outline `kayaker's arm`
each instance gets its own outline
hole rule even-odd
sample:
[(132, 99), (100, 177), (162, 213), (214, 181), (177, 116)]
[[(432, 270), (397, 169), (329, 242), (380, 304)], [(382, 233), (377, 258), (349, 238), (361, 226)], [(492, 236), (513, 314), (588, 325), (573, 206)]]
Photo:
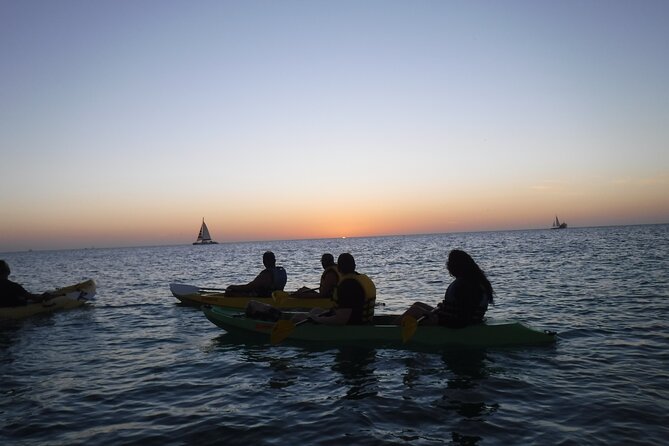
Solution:
[(271, 271), (265, 269), (258, 274), (252, 281), (246, 284), (240, 285), (231, 285), (227, 287), (226, 291), (234, 292), (237, 291), (254, 291), (254, 290), (271, 288), (273, 280)]

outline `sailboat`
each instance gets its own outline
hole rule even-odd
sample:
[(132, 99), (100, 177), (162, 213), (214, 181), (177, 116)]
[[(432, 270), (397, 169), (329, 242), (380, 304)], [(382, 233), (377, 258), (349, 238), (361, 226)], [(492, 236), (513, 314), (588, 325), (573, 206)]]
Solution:
[(201, 245), (218, 244), (218, 242), (212, 240), (207, 226), (203, 218), (201, 227), (196, 242), (193, 242), (193, 245)]
[(567, 228), (567, 223), (565, 222), (560, 222), (557, 216), (556, 214), (556, 216), (551, 229), (563, 229)]

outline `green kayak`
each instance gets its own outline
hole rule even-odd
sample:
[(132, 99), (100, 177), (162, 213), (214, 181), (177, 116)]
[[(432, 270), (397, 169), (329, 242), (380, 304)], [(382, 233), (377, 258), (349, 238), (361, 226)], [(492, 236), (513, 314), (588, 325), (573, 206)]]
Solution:
[[(330, 326), (310, 323), (292, 324), (289, 330), (281, 329), (286, 331), (285, 336), (286, 341), (295, 341), (312, 342), (320, 344), (348, 344), (352, 343), (370, 345), (393, 346), (464, 347), (470, 348), (516, 346), (523, 345), (544, 345), (556, 342), (556, 333), (533, 329), (516, 322), (488, 322), (459, 329), (454, 329), (441, 326), (418, 326), (414, 334), (405, 345), (402, 341), (402, 328), (398, 323), (399, 315), (374, 315), (374, 325)], [(267, 336), (268, 340), (282, 323), (289, 321), (272, 322), (250, 319), (238, 310), (213, 306), (203, 306), (203, 312), (211, 322), (230, 333), (247, 335), (252, 334)]]

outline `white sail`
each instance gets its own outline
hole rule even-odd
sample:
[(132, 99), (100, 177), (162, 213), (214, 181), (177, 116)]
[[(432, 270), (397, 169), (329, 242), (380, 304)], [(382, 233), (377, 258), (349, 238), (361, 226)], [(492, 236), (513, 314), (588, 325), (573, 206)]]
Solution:
[(194, 245), (199, 244), (216, 244), (218, 243), (212, 240), (207, 226), (203, 217), (202, 223), (197, 239), (197, 241), (193, 243)]
[(210, 236), (208, 228), (203, 220), (201, 228), (198, 236), (198, 240), (200, 241), (204, 241), (211, 240), (211, 236)]

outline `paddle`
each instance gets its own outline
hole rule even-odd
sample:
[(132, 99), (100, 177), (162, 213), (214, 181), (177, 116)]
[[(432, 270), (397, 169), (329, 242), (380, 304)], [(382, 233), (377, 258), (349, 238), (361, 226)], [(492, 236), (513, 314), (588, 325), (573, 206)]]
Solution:
[(61, 297), (65, 297), (71, 294), (78, 292), (79, 296), (75, 299), (80, 300), (87, 300), (87, 294), (84, 290), (80, 289), (76, 289), (69, 292), (65, 292), (58, 290), (51, 292), (46, 292), (39, 295), (42, 299), (42, 300), (36, 303), (41, 303), (43, 307), (51, 307), (56, 305), (56, 302), (53, 302), (54, 299)]
[(430, 314), (425, 314), (417, 318), (417, 319), (411, 315), (407, 315), (403, 317), (401, 322), (402, 336), (403, 343), (407, 343), (414, 335), (417, 329), (418, 324), (430, 315), (436, 313), (437, 309), (436, 309), (429, 313)]
[(214, 288), (203, 288), (192, 285), (175, 283), (171, 283), (170, 288), (171, 292), (176, 295), (183, 295), (181, 296), (192, 294), (196, 294), (202, 291), (209, 291), (224, 292), (226, 289)]
[(283, 319), (276, 322), (272, 328), (270, 336), (270, 341), (273, 346), (280, 343), (290, 335), (294, 331), (296, 327), (307, 322), (313, 321), (311, 318), (306, 318), (296, 323), (295, 323), (290, 320)]
[(276, 304), (282, 304), (287, 298), (291, 297), (291, 293), (281, 290), (276, 290), (274, 291), (273, 291), (271, 296)]

